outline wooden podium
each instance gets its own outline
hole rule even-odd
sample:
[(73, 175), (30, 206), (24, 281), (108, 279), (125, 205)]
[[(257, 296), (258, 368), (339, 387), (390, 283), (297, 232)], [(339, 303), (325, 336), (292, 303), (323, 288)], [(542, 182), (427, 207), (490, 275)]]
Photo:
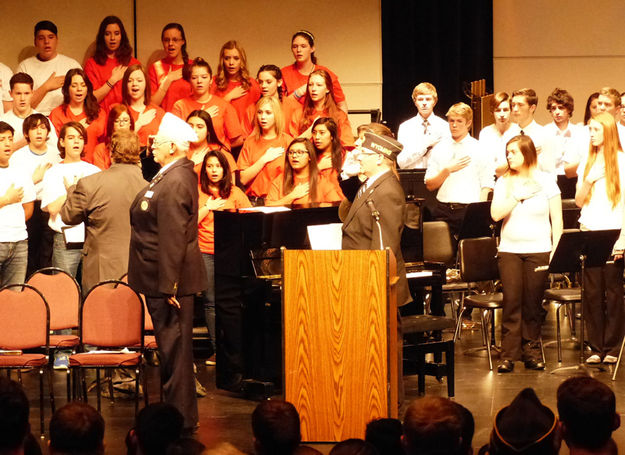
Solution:
[(308, 442), (335, 442), (350, 438), (364, 438), (365, 425), (372, 419), (384, 417), (397, 417), (398, 391), (397, 311), (395, 295), (396, 267), (394, 256), (390, 250), (363, 250), (337, 251), (283, 250), (283, 315), (284, 385), (285, 399), (295, 405), (300, 415), (302, 439)]

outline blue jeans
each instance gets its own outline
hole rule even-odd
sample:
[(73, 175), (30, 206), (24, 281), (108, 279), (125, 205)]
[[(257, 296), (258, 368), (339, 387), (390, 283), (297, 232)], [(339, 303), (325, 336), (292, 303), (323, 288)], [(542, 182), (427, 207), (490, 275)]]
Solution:
[(57, 267), (71, 274), (75, 278), (77, 274), (78, 267), (82, 257), (82, 253), (81, 249), (67, 249), (63, 238), (63, 234), (55, 232), (53, 239), (52, 266)]
[(0, 242), (0, 287), (10, 284), (23, 283), (25, 282), (28, 257), (28, 240), (26, 239), (16, 242)]
[(210, 340), (213, 350), (216, 346), (215, 300), (214, 262), (214, 255), (205, 253), (202, 253), (202, 257), (204, 261), (205, 267), (207, 273), (208, 285), (207, 289), (204, 293), (204, 306), (206, 322)]

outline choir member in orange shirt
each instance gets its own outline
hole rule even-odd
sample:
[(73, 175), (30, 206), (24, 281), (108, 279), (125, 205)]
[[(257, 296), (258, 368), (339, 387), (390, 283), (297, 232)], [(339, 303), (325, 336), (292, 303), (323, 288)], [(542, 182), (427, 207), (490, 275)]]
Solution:
[[(245, 193), (233, 184), (229, 163), (224, 154), (219, 151), (211, 150), (205, 155), (200, 167), (199, 178), (198, 240), (207, 273), (208, 287), (205, 293), (205, 301), (204, 305), (206, 322), (213, 349), (215, 353), (215, 293), (214, 270), (214, 211), (250, 207), (252, 206)], [(206, 363), (210, 365), (215, 365), (213, 355)]]
[(315, 55), (314, 35), (310, 32), (305, 30), (300, 30), (293, 35), (291, 43), (291, 48), (295, 61), (293, 64), (282, 68), (282, 72), (287, 90), (287, 94), (293, 94), (301, 103), (306, 93), (308, 77), (314, 70), (325, 70), (330, 76), (332, 80), (333, 92), (337, 105), (340, 109), (347, 113), (348, 109), (345, 96), (336, 75), (326, 67), (317, 64), (317, 59)]
[(333, 185), (325, 178), (319, 175), (315, 150), (310, 140), (303, 138), (296, 138), (291, 143), (288, 148), (283, 174), (274, 179), (271, 189), (266, 199), (266, 205), (270, 206), (324, 204), (341, 201), (343, 197), (337, 193)]
[[(301, 106), (299, 102), (294, 95), (288, 95), (285, 86), (280, 68), (272, 64), (268, 64), (260, 67), (257, 73), (257, 81), (260, 87), (262, 96), (270, 96), (278, 98), (281, 104), (282, 108), (285, 125), (289, 125), (293, 112)], [(255, 105), (248, 110), (248, 118), (253, 119), (255, 112)]]
[(99, 105), (93, 93), (93, 86), (83, 70), (78, 68), (69, 70), (66, 74), (62, 90), (64, 99), (63, 104), (52, 110), (49, 117), (58, 135), (63, 125), (72, 121), (80, 123), (86, 128), (87, 134), (83, 160), (92, 163), (95, 148), (105, 132), (106, 124), (106, 113)]
[(129, 40), (122, 22), (117, 16), (107, 16), (101, 23), (96, 38), (96, 48), (94, 56), (88, 59), (85, 65), (85, 72), (93, 85), (95, 97), (103, 108), (108, 111), (111, 106), (122, 101), (122, 94), (121, 81), (128, 66), (141, 63), (131, 55), (133, 51)]
[(151, 95), (150, 86), (147, 81), (147, 75), (141, 64), (129, 66), (124, 75), (122, 82), (122, 95), (123, 103), (127, 105), (134, 122), (134, 131), (138, 136), (142, 147), (146, 146), (148, 142), (148, 137), (157, 133), (161, 121), (165, 113), (163, 109), (151, 103)]
[(241, 145), (245, 137), (240, 124), (236, 110), (227, 102), (218, 96), (212, 95), (209, 91), (212, 75), (212, 71), (208, 63), (203, 58), (199, 57), (192, 61), (189, 76), (193, 94), (189, 97), (178, 100), (174, 105), (171, 112), (185, 121), (193, 110), (206, 110), (211, 116), (215, 131), (220, 142), (230, 150)]
[(226, 157), (230, 166), (231, 173), (234, 173), (237, 169), (236, 163), (232, 155), (218, 139), (213, 126), (211, 117), (206, 111), (200, 110), (196, 110), (191, 112), (186, 120), (188, 124), (192, 127), (198, 137), (198, 141), (191, 143), (187, 157), (197, 165), (203, 162), (205, 156), (209, 151), (218, 150), (222, 152)]
[(253, 125), (247, 115), (248, 106), (254, 106), (260, 97), (260, 89), (256, 80), (250, 77), (247, 65), (246, 53), (240, 44), (236, 41), (228, 41), (222, 46), (219, 57), (219, 64), (216, 75), (211, 85), (210, 92), (222, 98), (230, 103), (236, 110), (245, 136), (248, 136), (252, 131)]
[(289, 132), (294, 136), (298, 136), (310, 138), (311, 134), (312, 125), (315, 120), (320, 117), (330, 117), (337, 123), (340, 141), (344, 147), (353, 147), (354, 143), (354, 139), (352, 129), (346, 113), (338, 108), (334, 99), (332, 81), (330, 75), (324, 70), (316, 70), (311, 73), (308, 80), (308, 89), (303, 106), (294, 112), (289, 127)]
[(284, 121), (279, 101), (273, 97), (263, 97), (258, 101), (255, 119), (255, 131), (245, 140), (237, 163), (240, 170), (240, 181), (246, 188), (246, 192), (256, 205), (262, 205), (262, 199), (267, 196), (273, 180), (282, 172), (285, 151), (292, 138), (284, 132)]
[(166, 111), (170, 112), (175, 102), (181, 99), (191, 96), (192, 90), (188, 80), (188, 73), (192, 62), (189, 58), (187, 51), (187, 45), (185, 33), (182, 25), (175, 23), (169, 23), (162, 29), (161, 39), (166, 56), (151, 65), (148, 72), (152, 94), (152, 103), (161, 107)]
[(318, 160), (318, 168), (321, 175), (332, 183), (339, 194), (343, 195), (339, 183), (339, 179), (345, 156), (345, 151), (340, 142), (338, 135), (338, 128), (336, 122), (332, 119), (328, 117), (321, 117), (314, 122), (312, 130), (312, 140)]
[(103, 170), (108, 169), (111, 165), (110, 145), (112, 136), (114, 132), (125, 129), (132, 131), (135, 129), (135, 123), (131, 115), (130, 108), (124, 104), (114, 105), (108, 115), (105, 141), (97, 145), (94, 152), (94, 159), (93, 164)]

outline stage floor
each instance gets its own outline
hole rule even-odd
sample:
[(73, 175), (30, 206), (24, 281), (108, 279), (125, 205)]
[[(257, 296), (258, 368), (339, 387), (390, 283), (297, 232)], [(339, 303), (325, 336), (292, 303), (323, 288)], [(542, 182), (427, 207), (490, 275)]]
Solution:
[[(571, 342), (563, 345), (563, 363), (558, 365), (555, 343), (545, 348), (548, 369), (541, 372), (525, 370), (522, 363), (517, 362), (514, 373), (502, 374), (489, 370), (485, 351), (470, 355), (464, 353), (467, 349), (481, 346), (481, 332), (464, 330), (460, 341), (456, 345), (456, 400), (468, 408), (474, 415), (476, 426), (474, 444), (475, 450), (488, 441), (494, 416), (499, 409), (507, 405), (522, 388), (531, 387), (535, 389), (542, 402), (556, 412), (556, 391), (559, 384), (575, 371), (551, 373), (558, 366), (577, 365), (579, 352)], [(209, 393), (206, 397), (198, 399), (201, 425), (197, 438), (209, 447), (225, 441), (229, 442), (244, 452), (252, 454), (251, 414), (257, 403), (243, 399), (236, 395), (216, 389), (214, 385), (214, 367), (207, 367), (199, 359), (197, 363), (200, 380)], [(134, 412), (134, 401), (119, 397), (113, 404), (105, 398), (102, 402), (102, 413), (106, 422), (105, 439), (108, 454), (125, 454), (124, 437), (133, 424)], [(617, 398), (617, 411), (622, 414), (625, 407), (625, 365), (621, 365), (616, 382), (611, 380), (613, 367), (590, 368), (592, 375), (613, 388)], [(38, 387), (36, 375), (30, 374), (22, 375), (31, 403), (31, 423), (34, 435), (39, 433)], [(65, 374), (56, 371), (54, 377), (57, 407), (65, 404)], [(446, 382), (438, 383), (435, 378), (426, 377), (426, 394), (446, 396), (447, 391)], [(544, 342), (555, 340), (555, 310), (551, 308), (543, 333)], [(405, 377), (406, 401), (417, 398), (416, 377)], [(156, 401), (158, 397), (157, 369), (149, 366), (150, 384), (150, 396)], [(615, 432), (614, 437), (618, 445), (625, 447), (625, 431), (621, 428)], [(315, 447), (324, 453), (328, 452), (332, 446), (323, 445)], [(568, 325), (563, 321), (563, 337), (569, 336)], [(89, 398), (91, 404), (95, 406), (95, 391)], [(496, 371), (497, 353), (493, 352), (493, 362)], [(50, 417), (49, 410), (46, 406), (46, 426)]]

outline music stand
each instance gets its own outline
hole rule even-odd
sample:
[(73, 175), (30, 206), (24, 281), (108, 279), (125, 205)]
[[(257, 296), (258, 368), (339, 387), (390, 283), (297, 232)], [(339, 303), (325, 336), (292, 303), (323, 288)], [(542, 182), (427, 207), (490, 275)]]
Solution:
[(496, 228), (496, 224), (493, 220), (490, 213), (491, 201), (486, 201), (482, 202), (472, 203), (467, 206), (458, 237), (458, 240), (469, 238), (492, 237)]
[(556, 368), (551, 373), (571, 369), (580, 370), (587, 370), (584, 361), (584, 273), (586, 267), (599, 267), (605, 265), (612, 252), (613, 246), (619, 236), (620, 230), (578, 231), (577, 230), (563, 233), (548, 267), (550, 273), (581, 272), (580, 289), (581, 296), (580, 339), (580, 357), (578, 365)]

